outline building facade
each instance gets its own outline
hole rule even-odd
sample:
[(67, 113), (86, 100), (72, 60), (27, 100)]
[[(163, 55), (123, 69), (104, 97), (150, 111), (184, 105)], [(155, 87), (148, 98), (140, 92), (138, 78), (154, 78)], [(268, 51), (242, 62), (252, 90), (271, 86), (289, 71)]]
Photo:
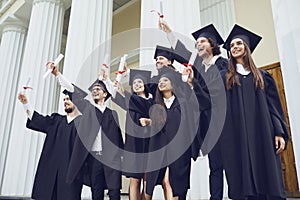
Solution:
[[(0, 79), (2, 83), (0, 94), (0, 196), (30, 196), (35, 172), (45, 136), (25, 128), (26, 117), (22, 106), (17, 100), (17, 94), (29, 78), (33, 90), (27, 92), (32, 106), (38, 111), (44, 114), (48, 114), (56, 111), (63, 113), (61, 92), (53, 77), (41, 78), (46, 71), (45, 63), (53, 60), (61, 53), (65, 55), (64, 61), (60, 65), (60, 69), (71, 81), (76, 83), (83, 88), (87, 88), (105, 59), (109, 56), (110, 74), (114, 77), (120, 57), (128, 53), (128, 68), (139, 68), (152, 70), (155, 74), (155, 66), (153, 56), (156, 45), (170, 46), (166, 36), (162, 31), (158, 30), (158, 15), (151, 10), (160, 10), (160, 0), (8, 0), (0, 0)], [(295, 181), (291, 187), (291, 196), (299, 191), (300, 177), (300, 107), (298, 101), (300, 94), (297, 87), (300, 83), (300, 22), (296, 19), (300, 16), (296, 9), (300, 7), (300, 1), (296, 0), (283, 1), (276, 0), (163, 0), (163, 10), (164, 18), (171, 26), (175, 33), (189, 45), (194, 45), (191, 33), (203, 26), (213, 23), (225, 39), (235, 22), (263, 36), (263, 40), (253, 55), (257, 66), (267, 67), (275, 63), (281, 66), (282, 78), (291, 135), (291, 156), (294, 160), (291, 167), (294, 171), (291, 176)], [(191, 188), (188, 195), (190, 199), (209, 199), (208, 176), (209, 172), (207, 156), (192, 164), (192, 171)], [(162, 189), (156, 189), (153, 199), (162, 199)], [(89, 192), (86, 187), (83, 192), (83, 196), (89, 197)], [(120, 122), (124, 121), (125, 115), (120, 114)], [(111, 103), (112, 107), (118, 109), (115, 105)]]

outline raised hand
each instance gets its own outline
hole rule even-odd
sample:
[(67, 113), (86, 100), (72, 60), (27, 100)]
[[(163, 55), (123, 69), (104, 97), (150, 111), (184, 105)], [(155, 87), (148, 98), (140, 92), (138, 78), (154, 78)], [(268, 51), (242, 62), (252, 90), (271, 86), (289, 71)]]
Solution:
[(23, 104), (27, 104), (28, 102), (26, 95), (20, 92), (18, 95), (18, 97), (19, 101)]
[(51, 73), (55, 76), (57, 76), (59, 74), (58, 67), (54, 65), (54, 62), (48, 62), (47, 65), (48, 68), (52, 70)]
[(158, 25), (160, 30), (162, 30), (167, 33), (173, 32), (172, 31), (172, 30), (166, 21), (159, 19)]

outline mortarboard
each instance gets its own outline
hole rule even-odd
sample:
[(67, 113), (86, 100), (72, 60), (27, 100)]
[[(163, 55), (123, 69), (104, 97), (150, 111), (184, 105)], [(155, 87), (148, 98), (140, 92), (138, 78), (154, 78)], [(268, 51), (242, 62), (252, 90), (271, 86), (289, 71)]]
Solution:
[(94, 86), (98, 86), (102, 87), (105, 91), (106, 93), (107, 91), (107, 97), (106, 95), (105, 101), (112, 95), (109, 93), (107, 88), (104, 82), (98, 79), (95, 81), (94, 81), (88, 89), (91, 93)]
[(133, 81), (138, 78), (142, 79), (145, 85), (146, 84), (150, 82), (151, 72), (151, 71), (142, 70), (130, 69), (129, 85), (132, 85)]
[(181, 81), (181, 74), (170, 68), (165, 67), (161, 69), (164, 69), (162, 70), (161, 71), (159, 75), (161, 79), (161, 77), (166, 77), (173, 83), (180, 83)]
[(210, 24), (192, 33), (192, 35), (196, 41), (200, 37), (211, 38), (216, 44), (220, 45), (224, 43), (224, 41), (216, 29), (213, 24)]
[(72, 92), (70, 92), (65, 89), (65, 91), (64, 89), (62, 93), (69, 96), (69, 97), (72, 102)]
[(188, 50), (187, 50), (183, 43), (179, 40), (178, 40), (176, 44), (176, 46), (174, 52), (174, 59), (181, 64), (188, 64), (191, 56), (192, 54), (193, 53)]
[(155, 59), (159, 56), (162, 56), (166, 58), (171, 61), (172, 64), (174, 60), (174, 56), (173, 49), (157, 45), (156, 48), (154, 56), (154, 60)]
[(250, 49), (251, 53), (252, 53), (262, 38), (262, 37), (240, 26), (236, 24), (235, 24), (229, 35), (226, 40), (223, 46), (227, 51), (230, 51), (230, 44), (233, 39), (238, 38), (242, 39), (245, 43), (246, 42)]

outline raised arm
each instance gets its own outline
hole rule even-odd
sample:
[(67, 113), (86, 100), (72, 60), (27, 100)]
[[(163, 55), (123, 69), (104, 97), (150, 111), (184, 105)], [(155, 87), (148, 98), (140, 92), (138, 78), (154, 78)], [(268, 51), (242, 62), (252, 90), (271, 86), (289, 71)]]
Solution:
[(65, 88), (65, 89), (71, 93), (72, 93), (72, 102), (76, 105), (80, 112), (84, 112), (84, 111), (89, 104), (90, 106), (90, 102), (84, 99), (87, 95), (87, 93), (78, 87), (74, 85), (64, 76), (59, 72), (57, 66), (56, 67), (53, 63), (49, 63), (49, 68), (52, 69), (52, 72), (51, 72), (56, 78), (61, 87)]
[(55, 122), (56, 117), (59, 117), (59, 115), (55, 113), (50, 116), (45, 116), (41, 115), (32, 109), (31, 105), (29, 103), (27, 98), (25, 94), (19, 93), (18, 96), (19, 101), (23, 104), (25, 110), (28, 117), (27, 124), (26, 122), (26, 127), (33, 130), (45, 133), (48, 133), (52, 126)]
[(175, 48), (176, 44), (178, 39), (177, 38), (173, 32), (171, 28), (168, 23), (164, 20), (159, 20), (158, 22), (158, 26), (160, 30), (162, 30), (166, 33), (167, 37), (168, 40), (173, 49)]

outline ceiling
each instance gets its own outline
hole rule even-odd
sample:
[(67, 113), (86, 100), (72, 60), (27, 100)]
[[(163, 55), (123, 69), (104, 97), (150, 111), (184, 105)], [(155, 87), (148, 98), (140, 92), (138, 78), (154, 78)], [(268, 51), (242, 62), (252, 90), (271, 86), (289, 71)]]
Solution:
[(132, 0), (113, 0), (113, 11), (117, 10), (118, 9), (126, 4)]

